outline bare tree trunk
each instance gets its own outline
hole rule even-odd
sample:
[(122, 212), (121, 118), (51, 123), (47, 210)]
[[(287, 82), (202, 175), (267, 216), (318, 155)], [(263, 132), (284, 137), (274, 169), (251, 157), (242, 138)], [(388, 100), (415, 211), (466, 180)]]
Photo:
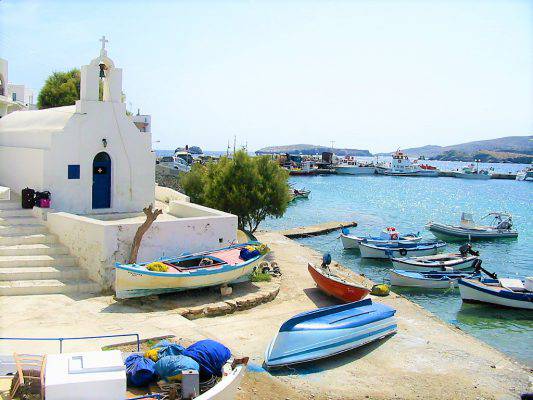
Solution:
[(163, 211), (158, 209), (153, 209), (153, 205), (149, 205), (149, 207), (143, 209), (143, 211), (146, 215), (146, 219), (144, 223), (139, 227), (135, 235), (132, 246), (130, 256), (128, 263), (131, 264), (136, 263), (139, 249), (141, 244), (142, 239), (145, 234), (152, 224)]

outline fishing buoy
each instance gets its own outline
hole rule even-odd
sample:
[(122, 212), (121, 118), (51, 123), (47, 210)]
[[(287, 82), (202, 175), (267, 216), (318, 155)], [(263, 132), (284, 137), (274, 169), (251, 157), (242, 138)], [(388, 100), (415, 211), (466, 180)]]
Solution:
[(370, 293), (371, 295), (380, 296), (388, 296), (390, 293), (390, 287), (386, 284), (377, 284), (373, 286)]

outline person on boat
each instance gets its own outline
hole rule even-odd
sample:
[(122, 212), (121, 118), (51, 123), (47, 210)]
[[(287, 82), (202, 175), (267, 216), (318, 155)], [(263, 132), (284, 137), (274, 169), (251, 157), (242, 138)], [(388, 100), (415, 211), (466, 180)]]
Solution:
[(466, 257), (468, 254), (476, 256), (479, 256), (479, 251), (476, 251), (472, 249), (472, 245), (469, 243), (462, 245), (459, 249), (461, 256)]

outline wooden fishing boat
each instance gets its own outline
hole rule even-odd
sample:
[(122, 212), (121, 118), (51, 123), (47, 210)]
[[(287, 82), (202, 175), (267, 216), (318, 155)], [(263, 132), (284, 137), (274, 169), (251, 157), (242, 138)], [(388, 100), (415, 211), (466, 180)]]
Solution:
[(178, 257), (156, 260), (165, 271), (150, 270), (151, 263), (123, 264), (118, 263), (115, 265), (116, 271), (115, 289), (117, 298), (130, 298), (192, 289), (234, 283), (243, 282), (249, 279), (254, 267), (258, 266), (266, 253), (256, 255), (245, 260), (241, 256), (241, 250), (248, 246), (259, 247), (260, 242), (249, 242), (216, 250)]
[(463, 302), (470, 302), (487, 303), (499, 306), (533, 310), (533, 277), (529, 277), (524, 280), (503, 278), (459, 279), (458, 284)]
[(396, 310), (386, 305), (378, 303), (373, 303), (371, 299), (366, 299), (361, 301), (317, 309), (299, 314), (284, 322), (273, 340), (268, 347), (265, 354), (265, 364), (268, 368), (272, 368), (317, 360), (348, 351), (397, 332), (397, 323), (394, 315)]
[(420, 235), (414, 233), (402, 234), (393, 227), (389, 227), (384, 229), (383, 229), (379, 236), (359, 236), (351, 234), (349, 228), (343, 228), (340, 237), (344, 249), (355, 249), (359, 248), (359, 244), (364, 241), (373, 244), (396, 243), (402, 243), (406, 244), (420, 241), (422, 239)]
[(318, 267), (308, 262), (308, 270), (318, 287), (320, 289), (325, 293), (345, 302), (352, 302), (361, 300), (370, 293), (370, 290), (364, 286), (353, 282), (349, 282), (337, 276), (330, 273), (328, 267)]
[(436, 271), (448, 269), (459, 270), (469, 269), (473, 268), (475, 263), (478, 259), (478, 256), (470, 255), (463, 255), (459, 253), (444, 253), (435, 255), (416, 257), (410, 257), (392, 258), (391, 260), (394, 269), (418, 271)]
[(515, 238), (518, 236), (518, 232), (512, 229), (512, 217), (510, 214), (501, 212), (493, 212), (488, 214), (482, 218), (492, 217), (493, 219), (490, 226), (478, 226), (474, 224), (472, 214), (466, 213), (462, 213), (460, 225), (449, 225), (430, 221), (426, 226), (434, 235), (445, 239), (452, 238), (457, 238), (469, 240), (482, 239)]
[(445, 247), (447, 243), (440, 241), (435, 242), (403, 243), (370, 244), (370, 243), (361, 242), (359, 246), (362, 258), (377, 258), (386, 259), (410, 256), (420, 256), (433, 255), (437, 254), (439, 250)]
[(390, 281), (391, 285), (396, 286), (411, 287), (428, 288), (443, 289), (452, 288), (456, 286), (459, 279), (464, 278), (478, 278), (482, 275), (473, 272), (437, 271), (423, 272), (415, 271), (407, 271), (394, 269), (390, 271)]

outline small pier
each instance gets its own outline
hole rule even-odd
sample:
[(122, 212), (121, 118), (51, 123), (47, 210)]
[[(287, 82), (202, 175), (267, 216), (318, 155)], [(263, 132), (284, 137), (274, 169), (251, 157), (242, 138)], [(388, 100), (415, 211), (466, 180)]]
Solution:
[(341, 222), (333, 221), (311, 226), (301, 227), (280, 231), (278, 233), (288, 238), (294, 239), (295, 238), (302, 238), (321, 235), (329, 233), (334, 231), (339, 230), (345, 227), (356, 227), (358, 222)]
[[(516, 173), (497, 173), (493, 172), (491, 175), (491, 179), (500, 179), (515, 180), (516, 178)], [(454, 175), (454, 171), (446, 171), (442, 170), (440, 171), (439, 172), (439, 177), (455, 177)]]

